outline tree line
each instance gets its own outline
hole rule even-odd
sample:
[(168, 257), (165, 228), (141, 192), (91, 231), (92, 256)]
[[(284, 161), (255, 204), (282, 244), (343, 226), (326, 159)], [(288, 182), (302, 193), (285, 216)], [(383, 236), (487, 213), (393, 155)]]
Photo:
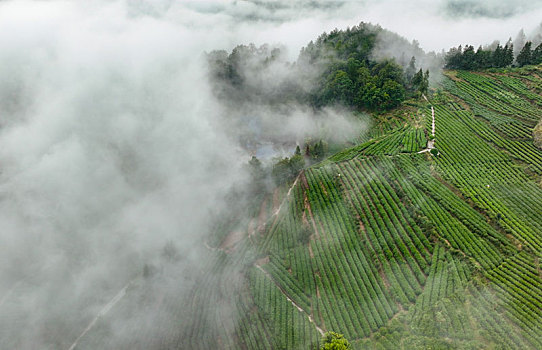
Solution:
[(527, 41), (522, 49), (516, 58), (516, 62), (518, 66), (542, 64), (542, 43), (538, 45), (535, 49), (531, 49), (532, 45), (532, 41)]
[(472, 45), (461, 46), (452, 48), (445, 54), (445, 69), (477, 70), (491, 68), (502, 68), (510, 66), (514, 64), (520, 67), (532, 64), (542, 64), (542, 44), (540, 44), (533, 50), (531, 41), (527, 41), (517, 56), (514, 61), (514, 50), (512, 42), (510, 40), (504, 47), (498, 44), (494, 49), (479, 47), (476, 51)]

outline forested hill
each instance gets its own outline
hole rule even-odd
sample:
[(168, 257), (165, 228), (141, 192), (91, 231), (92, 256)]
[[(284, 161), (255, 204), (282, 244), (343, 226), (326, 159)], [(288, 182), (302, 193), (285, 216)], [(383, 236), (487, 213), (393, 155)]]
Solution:
[[(308, 104), (316, 108), (328, 105), (340, 105), (352, 108), (384, 111), (396, 107), (416, 90), (427, 90), (427, 72), (425, 78), (421, 70), (416, 69), (416, 55), (419, 61), (426, 57), (422, 49), (400, 37), (377, 26), (365, 23), (356, 26), (343, 30), (336, 29), (329, 33), (325, 33), (302, 49), (296, 62), (287, 62), (281, 52), (281, 48), (272, 48), (266, 45), (258, 48), (253, 45), (240, 45), (230, 53), (223, 51), (212, 51), (207, 57), (210, 66), (211, 78), (216, 87), (216, 93), (226, 101), (268, 103), (281, 103), (294, 101)], [(397, 62), (391, 55), (383, 59), (377, 51), (384, 43), (401, 46), (401, 56)], [(414, 75), (418, 72), (420, 76), (415, 79)]]

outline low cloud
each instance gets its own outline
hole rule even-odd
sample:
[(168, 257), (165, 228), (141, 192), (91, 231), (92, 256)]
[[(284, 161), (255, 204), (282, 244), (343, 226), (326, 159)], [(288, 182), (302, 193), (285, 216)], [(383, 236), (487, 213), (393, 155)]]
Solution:
[(467, 17), (479, 17), (503, 19), (509, 18), (517, 15), (521, 15), (537, 7), (536, 1), (521, 0), (509, 1), (506, 2), (495, 0), (476, 1), (470, 0), (450, 0), (444, 2), (443, 6), (446, 12), (449, 16), (456, 17), (460, 16)]
[(156, 262), (168, 242), (174, 242), (183, 258), (176, 271), (179, 283), (163, 283), (165, 293), (182, 294), (193, 281), (188, 271), (196, 271), (205, 234), (209, 231), (209, 213), (230, 205), (223, 199), (233, 185), (245, 181), (243, 167), (252, 152), (238, 138), (255, 130), (269, 139), (295, 143), (307, 136), (325, 134), (349, 139), (358, 133), (347, 112), (330, 108), (317, 113), (303, 106), (291, 104), (275, 109), (255, 104), (239, 110), (217, 99), (209, 82), (203, 53), (216, 49), (231, 50), (236, 44), (283, 44), (289, 61), (295, 60), (301, 47), (324, 31), (355, 25), (362, 21), (377, 23), (406, 37), (408, 41), (416, 38), (424, 50), (438, 50), (466, 41), (476, 44), (505, 38), (523, 26), (527, 32), (538, 25), (542, 8), (532, 6), (527, 14), (512, 13), (503, 19), (450, 18), (450, 13), (442, 10), (442, 2), (354, 1), (147, 1), (140, 0), (83, 2), (45, 1), (0, 1), (0, 214), (0, 347), (25, 349), (46, 348), (68, 348), (115, 294), (142, 272), (144, 264)]

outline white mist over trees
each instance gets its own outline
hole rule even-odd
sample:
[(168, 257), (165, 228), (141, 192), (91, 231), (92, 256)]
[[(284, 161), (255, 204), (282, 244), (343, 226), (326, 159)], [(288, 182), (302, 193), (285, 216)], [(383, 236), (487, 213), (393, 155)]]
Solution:
[[(208, 216), (231, 205), (225, 198), (233, 186), (245, 183), (248, 176), (243, 169), (251, 155), (239, 142), (246, 116), (257, 115), (270, 134), (290, 140), (318, 131), (313, 111), (298, 107), (278, 116), (259, 105), (233, 113), (233, 108), (217, 100), (209, 83), (203, 53), (218, 49), (230, 50), (239, 43), (284, 43), (287, 53), (295, 56), (301, 47), (324, 31), (370, 21), (396, 31), (409, 22), (408, 39), (423, 32), (431, 33), (417, 37), (422, 48), (432, 50), (451, 46), (471, 32), (472, 20), (458, 21), (445, 17), (457, 30), (458, 37), (437, 38), (444, 33), (439, 13), (443, 7), (408, 6), (398, 1), (357, 3), (329, 1), (276, 2), (256, 1), (148, 1), (144, 0), (75, 2), (53, 1), (0, 1), (0, 190), (0, 349), (69, 348), (104, 307), (137, 277), (161, 268), (176, 276), (153, 286), (155, 295), (183, 295), (198, 273), (204, 238), (210, 230)], [(137, 314), (112, 326), (111, 334), (119, 347), (127, 347), (127, 339), (137, 340), (136, 334), (121, 330), (122, 323), (145, 324), (153, 331), (154, 314)], [(500, 30), (475, 39), (487, 42), (500, 34), (517, 31), (518, 17), (513, 15), (501, 22), (485, 19), (481, 25)], [(340, 122), (323, 126), (345, 131), (352, 125), (336, 109), (324, 110), (323, 116)], [(383, 44), (381, 54), (401, 53)], [(539, 9), (529, 12), (529, 17), (541, 14)], [(168, 266), (171, 255), (179, 262)], [(435, 24), (434, 32), (424, 29)]]

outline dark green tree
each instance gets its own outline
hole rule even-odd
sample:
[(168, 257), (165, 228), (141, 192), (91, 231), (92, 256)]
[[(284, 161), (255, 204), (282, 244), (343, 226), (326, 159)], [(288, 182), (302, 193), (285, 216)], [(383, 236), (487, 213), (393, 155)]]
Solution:
[(429, 70), (426, 70), (423, 76), (422, 84), (420, 87), (420, 93), (425, 94), (428, 92), (429, 82)]
[(499, 44), (497, 44), (497, 46), (493, 52), (491, 57), (492, 59), (491, 63), (493, 67), (502, 67), (504, 60), (505, 53), (501, 45)]
[(409, 64), (405, 70), (405, 77), (408, 84), (411, 84), (413, 76), (416, 74), (416, 60), (414, 56), (413, 55), (409, 63)]
[(467, 45), (464, 50), (463, 52), (462, 59), (462, 69), (471, 70), (473, 70), (477, 68), (477, 66), (475, 60), (475, 54), (474, 47), (471, 45)]
[(531, 64), (531, 60), (532, 56), (531, 47), (532, 44), (531, 41), (527, 41), (521, 50), (516, 59), (516, 63), (521, 67), (525, 65)]
[(451, 48), (448, 52), (445, 57), (445, 60), (446, 64), (445, 63), (446, 68), (453, 69), (459, 69), (461, 68), (462, 56), (462, 47), (460, 46), (457, 48)]
[(357, 78), (359, 68), (361, 68), (363, 64), (358, 60), (354, 58), (350, 57), (352, 58), (349, 58), (346, 64), (346, 72), (351, 80), (355, 82)]
[(272, 177), (276, 184), (280, 184), (284, 183), (289, 180), (291, 176), (291, 172), (290, 167), (289, 158), (284, 158), (279, 160), (273, 165), (272, 172)]
[(538, 64), (542, 64), (542, 43), (541, 43), (533, 50), (531, 59), (533, 64), (537, 65)]
[(325, 333), (322, 339), (322, 345), (320, 346), (320, 350), (347, 350), (351, 349), (351, 346), (347, 339), (341, 334), (329, 331)]
[(356, 83), (356, 89), (354, 99), (354, 105), (360, 108), (367, 107), (367, 101), (365, 100), (367, 92), (373, 83), (374, 79), (371, 75), (370, 70), (365, 66), (363, 66), (358, 69)]
[(374, 82), (369, 82), (364, 88), (364, 89), (359, 91), (358, 96), (358, 100), (361, 104), (363, 106), (369, 109), (377, 109), (382, 103), (382, 96), (381, 89), (377, 87)]
[(327, 143), (326, 143), (320, 139), (319, 141), (315, 143), (312, 149), (312, 151), (311, 153), (314, 159), (319, 160), (321, 160), (325, 155), (327, 151)]
[(354, 85), (352, 81), (346, 72), (342, 70), (338, 70), (331, 76), (324, 88), (323, 96), (325, 104), (332, 103), (337, 103), (342, 104), (348, 106), (352, 104), (353, 102)]
[(300, 155), (295, 155), (290, 158), (289, 167), (290, 165), (291, 179), (295, 178), (304, 167), (305, 165), (305, 160), (303, 156), (299, 154)]
[(381, 94), (380, 99), (380, 105), (378, 109), (385, 110), (396, 107), (404, 100), (405, 90), (403, 86), (394, 80), (388, 79), (384, 83), (380, 91)]
[(429, 84), (429, 72), (427, 69), (424, 74), (421, 68), (416, 74), (413, 79), (413, 85), (420, 94), (420, 95), (423, 94), (427, 93)]
[(512, 64), (514, 59), (514, 47), (510, 39), (506, 45), (505, 44), (504, 50), (503, 61), (501, 67), (506, 67)]
[(404, 83), (403, 72), (402, 67), (397, 64), (394, 60), (385, 60), (375, 65), (372, 69), (372, 74), (376, 79), (376, 83), (379, 87), (383, 85), (386, 80), (390, 79), (402, 84)]
[(414, 87), (418, 88), (423, 82), (423, 72), (421, 68), (419, 70), (414, 76), (412, 80), (412, 83)]
[(484, 50), (480, 45), (475, 54), (475, 58), (476, 66), (477, 69), (481, 69), (490, 68), (492, 63), (491, 60), (491, 51), (489, 50)]
[(304, 157), (300, 154), (296, 154), (289, 158), (286, 157), (279, 160), (273, 165), (272, 172), (272, 176), (276, 184), (280, 184), (288, 181), (292, 181), (305, 166), (305, 161)]
[(358, 69), (357, 74), (356, 83), (360, 88), (363, 87), (373, 81), (373, 78), (369, 70), (366, 66), (362, 66)]

